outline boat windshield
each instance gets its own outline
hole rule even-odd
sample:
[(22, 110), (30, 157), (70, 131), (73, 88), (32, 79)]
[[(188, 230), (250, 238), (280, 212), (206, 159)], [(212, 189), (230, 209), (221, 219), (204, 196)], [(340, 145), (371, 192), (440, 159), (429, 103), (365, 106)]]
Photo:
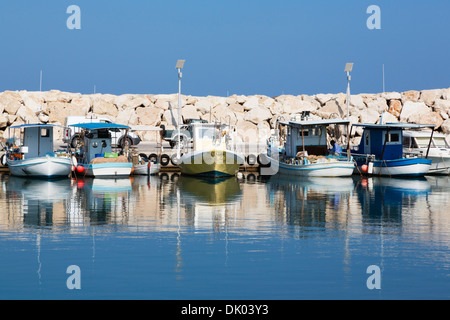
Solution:
[(415, 141), (416, 143), (418, 148), (427, 148), (430, 141), (430, 138), (428, 137), (415, 137)]
[(449, 147), (445, 139), (445, 137), (433, 137), (433, 140), (435, 147), (440, 148), (449, 148)]

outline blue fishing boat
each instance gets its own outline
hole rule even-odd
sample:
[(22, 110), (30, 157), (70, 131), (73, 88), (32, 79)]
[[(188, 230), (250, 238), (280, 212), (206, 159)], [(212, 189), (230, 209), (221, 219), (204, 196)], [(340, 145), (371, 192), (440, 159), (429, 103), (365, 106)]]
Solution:
[(81, 142), (77, 147), (75, 154), (76, 158), (76, 171), (77, 175), (93, 177), (116, 178), (125, 177), (129, 177), (131, 173), (133, 165), (125, 155), (120, 155), (116, 152), (112, 152), (111, 141), (112, 143), (111, 132), (119, 130), (126, 130), (130, 129), (128, 126), (111, 123), (81, 123), (70, 125), (82, 129), (81, 136)]
[[(269, 168), (263, 169), (271, 174), (281, 174), (294, 176), (313, 177), (340, 177), (351, 176), (355, 167), (353, 160), (350, 156), (343, 156), (339, 154), (329, 152), (331, 147), (327, 130), (331, 125), (343, 125), (348, 128), (350, 121), (341, 119), (319, 120), (312, 120), (307, 119), (299, 121), (279, 121), (277, 125), (282, 127), (281, 134), (284, 137), (279, 137), (281, 132), (276, 132), (268, 141), (269, 146), (268, 149), (267, 160), (270, 164)], [(279, 141), (286, 140), (280, 145)]]
[(424, 176), (429, 172), (432, 160), (427, 159), (428, 154), (421, 156), (404, 154), (403, 147), (403, 130), (408, 129), (434, 128), (434, 125), (413, 124), (405, 123), (387, 123), (385, 124), (353, 124), (354, 127), (363, 127), (364, 131), (359, 146), (352, 148), (351, 153), (357, 164), (357, 170), (362, 173), (371, 175), (392, 176)]

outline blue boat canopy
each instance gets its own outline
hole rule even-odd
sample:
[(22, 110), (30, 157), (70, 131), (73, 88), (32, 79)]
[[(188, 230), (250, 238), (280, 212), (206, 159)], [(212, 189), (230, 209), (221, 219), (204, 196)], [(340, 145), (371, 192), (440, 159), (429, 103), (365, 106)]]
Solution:
[(130, 129), (130, 127), (129, 126), (112, 123), (95, 123), (91, 122), (89, 123), (84, 123), (69, 125), (72, 127), (76, 127), (88, 130), (110, 129), (116, 129), (114, 128), (121, 129)]
[(328, 120), (315, 120), (295, 121), (280, 121), (281, 124), (296, 127), (316, 126), (327, 125), (337, 124), (342, 125), (346, 125), (350, 124), (350, 120), (338, 119), (332, 119)]
[(356, 124), (352, 124), (352, 126), (365, 127), (363, 128), (374, 129), (412, 129), (429, 128), (433, 128), (436, 126), (433, 124), (424, 124), (404, 123), (394, 123), (376, 124), (358, 123), (354, 123)]
[(33, 124), (25, 124), (10, 126), (10, 128), (25, 128), (40, 127), (47, 128), (52, 127), (65, 127), (65, 126), (54, 124), (50, 124), (37, 123)]

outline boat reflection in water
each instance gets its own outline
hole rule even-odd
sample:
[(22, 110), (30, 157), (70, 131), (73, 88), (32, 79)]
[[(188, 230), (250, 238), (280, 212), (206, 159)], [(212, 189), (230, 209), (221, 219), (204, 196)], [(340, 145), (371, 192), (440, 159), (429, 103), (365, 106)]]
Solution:
[(62, 179), (50, 180), (31, 179), (27, 178), (12, 176), (8, 176), (4, 188), (7, 200), (6, 207), (9, 217), (8, 222), (26, 227), (60, 225), (66, 223), (65, 209), (70, 201), (72, 188), (70, 180), (66, 178)]
[(210, 178), (201, 178), (181, 175), (178, 179), (178, 183), (180, 191), (180, 195), (183, 200), (185, 208), (186, 222), (189, 225), (193, 225), (197, 228), (212, 228), (216, 230), (226, 223), (235, 214), (236, 204), (240, 202), (241, 198), (241, 189), (238, 181), (236, 177)]
[(310, 227), (324, 227), (335, 220), (345, 220), (345, 216), (353, 211), (348, 209), (352, 204), (351, 199), (355, 185), (354, 180), (350, 177), (335, 177), (331, 178), (321, 177), (286, 177), (280, 178), (273, 176), (266, 182), (268, 196), (278, 215), (278, 219), (280, 222), (284, 219), (287, 224), (292, 226), (309, 228)]
[(98, 224), (127, 225), (129, 221), (127, 211), (133, 211), (132, 205), (130, 205), (131, 200), (132, 186), (130, 178), (114, 179), (88, 178), (77, 181), (77, 192), (74, 198), (76, 204), (80, 205), (79, 210), (75, 210), (70, 214), (77, 215), (74, 211), (78, 211), (80, 215), (85, 217), (90, 224)]

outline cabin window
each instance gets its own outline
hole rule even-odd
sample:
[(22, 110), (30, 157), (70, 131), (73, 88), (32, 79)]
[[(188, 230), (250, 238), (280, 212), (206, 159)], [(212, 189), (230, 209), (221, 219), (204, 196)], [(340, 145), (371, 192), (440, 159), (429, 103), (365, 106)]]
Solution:
[(287, 127), (287, 135), (290, 136), (291, 134), (291, 127)]
[(403, 140), (403, 146), (406, 148), (410, 148), (411, 138), (409, 137), (405, 137), (404, 135)]
[(47, 128), (41, 128), (41, 137), (49, 137), (50, 135), (50, 130)]
[(389, 132), (386, 132), (385, 136), (385, 140), (386, 144), (401, 144), (402, 141), (400, 139), (401, 135), (400, 131), (393, 131)]
[(369, 133), (366, 133), (365, 136), (365, 145), (368, 146), (369, 144)]

